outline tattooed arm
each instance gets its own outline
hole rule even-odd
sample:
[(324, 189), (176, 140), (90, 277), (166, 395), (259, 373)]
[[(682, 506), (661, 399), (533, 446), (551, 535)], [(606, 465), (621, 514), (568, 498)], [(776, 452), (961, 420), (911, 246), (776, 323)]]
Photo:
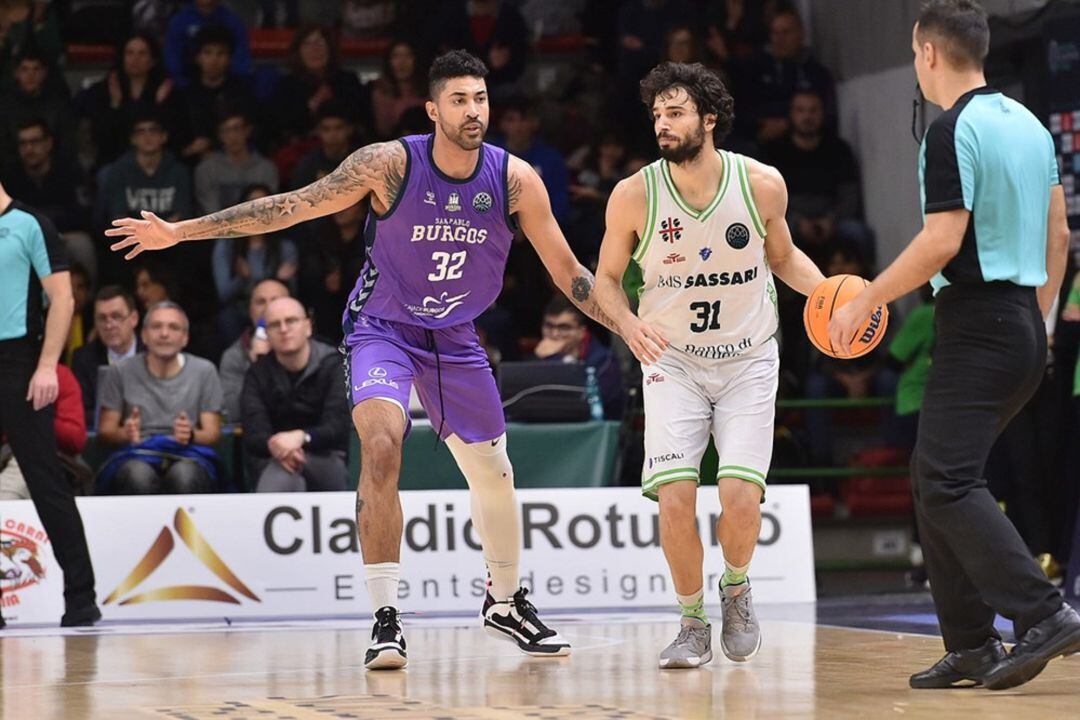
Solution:
[(511, 156), (508, 169), (508, 198), (511, 215), (516, 214), (522, 230), (534, 247), (558, 288), (584, 313), (613, 332), (619, 333), (615, 323), (600, 307), (594, 296), (595, 279), (592, 273), (577, 260), (570, 248), (552, 213), (549, 197), (541, 179), (530, 165), (517, 157)]
[(141, 219), (127, 218), (113, 220), (113, 227), (104, 234), (121, 239), (110, 247), (115, 251), (132, 248), (124, 257), (129, 260), (144, 251), (164, 249), (180, 242), (268, 233), (342, 210), (372, 195), (374, 210), (379, 211), (391, 208), (402, 187), (407, 159), (402, 143), (393, 141), (365, 146), (351, 154), (334, 171), (306, 187), (236, 205), (206, 216), (175, 223), (166, 222), (150, 212), (144, 211)]

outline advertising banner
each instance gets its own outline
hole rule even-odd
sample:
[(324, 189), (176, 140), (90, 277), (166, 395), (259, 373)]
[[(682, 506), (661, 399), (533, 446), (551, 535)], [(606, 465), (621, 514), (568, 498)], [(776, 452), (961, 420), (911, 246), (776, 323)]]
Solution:
[[(102, 497), (78, 498), (96, 574), (99, 603), (106, 620), (161, 620), (199, 618), (275, 618), (370, 614), (354, 517), (355, 495), (346, 493), (320, 493)], [(633, 488), (519, 490), (524, 546), (520, 571), (541, 610), (670, 606), (674, 593), (660, 546), (657, 507)], [(401, 610), (431, 613), (480, 612), (486, 579), (479, 541), (470, 521), (468, 491), (403, 491), (404, 529), (399, 593)], [(61, 574), (47, 537), (29, 501), (0, 502), (0, 581), (4, 618), (10, 623), (56, 623), (63, 611)], [(809, 498), (806, 486), (774, 486), (768, 490), (751, 576), (757, 602), (812, 602), (815, 598)], [(706, 591), (712, 598), (724, 564), (714, 525), (720, 511), (715, 487), (699, 490), (698, 526), (705, 548)]]

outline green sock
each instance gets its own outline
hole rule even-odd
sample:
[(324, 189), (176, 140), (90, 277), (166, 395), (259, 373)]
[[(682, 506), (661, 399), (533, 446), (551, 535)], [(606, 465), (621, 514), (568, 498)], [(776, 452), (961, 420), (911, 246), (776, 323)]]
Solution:
[(708, 624), (708, 620), (704, 610), (703, 589), (699, 589), (697, 592), (690, 595), (676, 595), (680, 608), (683, 617), (690, 617), (698, 619)]
[(726, 567), (721, 580), (721, 588), (745, 583), (747, 579), (749, 564), (739, 567), (735, 567), (725, 563)]

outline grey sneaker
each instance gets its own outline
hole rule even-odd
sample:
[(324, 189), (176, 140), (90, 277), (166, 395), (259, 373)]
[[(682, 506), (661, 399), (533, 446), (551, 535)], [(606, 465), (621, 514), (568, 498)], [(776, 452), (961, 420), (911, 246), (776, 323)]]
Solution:
[(761, 645), (760, 629), (753, 606), (751, 591), (749, 586), (739, 594), (733, 597), (728, 593), (732, 586), (726, 589), (721, 587), (722, 619), (721, 646), (724, 653), (730, 660), (737, 662), (746, 662), (757, 653)]
[(696, 618), (688, 617), (682, 617), (680, 630), (675, 640), (660, 653), (659, 660), (659, 668), (696, 668), (711, 661), (712, 657), (711, 645), (711, 625)]

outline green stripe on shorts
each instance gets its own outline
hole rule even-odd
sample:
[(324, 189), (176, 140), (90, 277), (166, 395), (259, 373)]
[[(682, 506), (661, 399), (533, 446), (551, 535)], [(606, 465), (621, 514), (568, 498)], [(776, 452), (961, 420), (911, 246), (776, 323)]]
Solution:
[(697, 468), (686, 467), (688, 468), (677, 468), (659, 472), (654, 474), (645, 480), (642, 484), (642, 494), (646, 497), (655, 501), (658, 497), (656, 492), (660, 486), (673, 482), (687, 480), (692, 480), (699, 484), (699, 472)]

